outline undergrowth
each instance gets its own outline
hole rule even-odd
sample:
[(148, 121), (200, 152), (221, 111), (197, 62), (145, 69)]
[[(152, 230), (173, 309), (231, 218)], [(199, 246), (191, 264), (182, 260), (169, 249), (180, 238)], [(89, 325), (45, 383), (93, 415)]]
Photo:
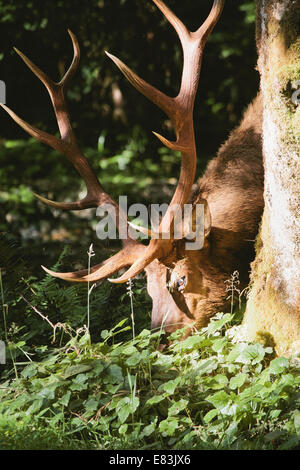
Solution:
[(76, 448), (201, 449), (284, 449), (299, 448), (300, 422), (299, 363), (285, 358), (270, 359), (272, 348), (264, 348), (261, 344), (232, 343), (223, 331), (232, 321), (232, 314), (218, 314), (207, 327), (182, 341), (178, 341), (183, 331), (172, 334), (172, 343), (165, 352), (159, 352), (160, 333), (153, 334), (145, 329), (134, 340), (117, 342), (118, 333), (127, 328), (124, 320), (110, 331), (104, 330), (98, 343), (92, 345), (86, 329), (80, 329), (64, 347), (48, 351), (44, 359), (38, 362), (31, 360), (22, 370), (18, 378), (2, 381), (0, 388), (0, 448)]
[[(52, 316), (51, 305), (47, 299), (53, 290), (71, 289), (46, 276), (43, 281), (27, 280), (25, 293), (18, 292), (16, 305), (22, 305), (31, 320), (34, 316), (42, 329), (40, 337), (36, 329), (30, 334), (28, 317), (23, 329), (12, 334), (9, 319), (13, 309), (9, 288), (2, 282), (2, 307), (6, 321), (8, 345), (7, 364), (0, 366), (0, 449), (250, 449), (299, 449), (300, 433), (300, 364), (297, 358), (275, 358), (273, 349), (258, 343), (235, 342), (229, 333), (236, 320), (235, 313), (216, 314), (207, 327), (184, 339), (185, 330), (179, 330), (171, 335), (169, 344), (162, 352), (159, 346), (164, 340), (164, 331), (153, 333), (137, 326), (135, 316), (136, 294), (134, 285), (129, 286), (129, 294), (125, 291), (128, 319), (119, 320), (114, 328), (95, 329), (92, 338), (82, 311), (73, 324), (69, 311), (57, 324)], [(97, 311), (101, 310), (105, 304), (95, 305), (92, 298), (98, 289), (92, 289), (89, 303), (91, 328)], [(86, 310), (86, 289), (84, 297), (74, 303), (74, 310), (80, 307)], [(47, 295), (41, 305), (41, 292)], [(64, 297), (61, 291), (53, 297)]]

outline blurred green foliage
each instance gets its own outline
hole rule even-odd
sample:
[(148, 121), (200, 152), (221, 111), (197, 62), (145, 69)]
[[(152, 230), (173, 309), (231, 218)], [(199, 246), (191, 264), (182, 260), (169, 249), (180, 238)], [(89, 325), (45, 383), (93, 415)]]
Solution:
[[(39, 357), (41, 346), (51, 342), (51, 329), (50, 324), (57, 325), (56, 340), (63, 345), (68, 339), (67, 331), (79, 328), (87, 324), (87, 284), (72, 284), (57, 280), (40, 269), (37, 276), (34, 272), (36, 267), (32, 263), (32, 253), (18, 245), (12, 236), (0, 234), (0, 340), (7, 341), (13, 348), (13, 355), (15, 360), (23, 359), (25, 354), (35, 350)], [(132, 283), (133, 292), (132, 305), (127, 286), (122, 285), (114, 286), (108, 282), (100, 282), (95, 285), (89, 297), (90, 325), (90, 333), (92, 341), (97, 341), (101, 331), (115, 323), (119, 322), (124, 316), (129, 316), (132, 306), (134, 311), (136, 328), (139, 332), (150, 319), (151, 302), (146, 290), (144, 276), (142, 275)], [(66, 246), (52, 267), (55, 270), (68, 270), (76, 257), (77, 267), (86, 268), (88, 261), (87, 252), (78, 253)], [(105, 251), (100, 257), (110, 256), (111, 252)], [(98, 252), (95, 257), (96, 263), (100, 261)], [(66, 330), (63, 327), (66, 321), (69, 326)], [(124, 336), (126, 340), (131, 337), (131, 333)], [(11, 365), (11, 356), (6, 359)], [(53, 252), (49, 259), (53, 258)]]

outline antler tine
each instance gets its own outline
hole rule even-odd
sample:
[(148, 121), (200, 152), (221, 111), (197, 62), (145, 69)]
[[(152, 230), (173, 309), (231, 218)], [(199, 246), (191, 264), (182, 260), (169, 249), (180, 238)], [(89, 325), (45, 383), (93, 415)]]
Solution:
[[(68, 33), (71, 38), (73, 47), (73, 59), (69, 68), (63, 77), (59, 82), (55, 82), (44, 72), (36, 65), (24, 54), (16, 48), (14, 49), (24, 62), (44, 85), (49, 93), (56, 115), (59, 128), (62, 140), (75, 144), (76, 141), (75, 136), (70, 123), (64, 93), (72, 78), (77, 70), (80, 58), (80, 48), (76, 36), (68, 29)], [(62, 104), (64, 105), (58, 108), (58, 104)]]
[(198, 30), (191, 34), (199, 37), (203, 40), (201, 41), (206, 41), (212, 30), (218, 21), (220, 17), (225, 4), (225, 0), (214, 0), (214, 3), (211, 10), (209, 15), (206, 20)]
[[(30, 135), (38, 140), (43, 143), (47, 144), (55, 150), (61, 153), (66, 155), (67, 151), (67, 147), (65, 144), (65, 142), (31, 125), (22, 119), (18, 116), (9, 108), (0, 102), (0, 106), (10, 115), (12, 119)], [(64, 203), (52, 201), (34, 193), (35, 196), (44, 203), (50, 206), (66, 210), (77, 210), (84, 209), (97, 206), (96, 199), (91, 199), (91, 193), (89, 194), (83, 199), (79, 201), (68, 203)]]
[(127, 282), (129, 279), (133, 278), (143, 271), (150, 263), (156, 259), (161, 259), (169, 253), (169, 240), (163, 240), (151, 239), (150, 244), (145, 249), (140, 256), (136, 259), (132, 265), (123, 275), (118, 278), (114, 279), (107, 279), (111, 282), (116, 284), (121, 283)]
[(172, 113), (174, 106), (173, 102), (174, 100), (168, 96), (145, 81), (136, 74), (125, 64), (118, 58), (109, 52), (105, 51), (106, 55), (114, 62), (124, 75), (131, 84), (140, 92), (155, 104), (167, 114), (172, 119)]
[(72, 63), (69, 68), (59, 83), (60, 86), (67, 87), (71, 79), (72, 79), (76, 72), (79, 64), (80, 58), (80, 49), (79, 44), (77, 38), (72, 32), (69, 28), (68, 33), (71, 38), (73, 47), (73, 53), (74, 51)]
[(183, 23), (170, 9), (162, 0), (152, 0), (161, 11), (166, 18), (174, 28), (176, 31), (181, 41), (182, 42), (183, 42), (189, 38), (190, 34), (189, 30), (186, 27)]
[(96, 282), (107, 278), (121, 269), (133, 264), (139, 256), (143, 256), (144, 251), (146, 251), (146, 247), (141, 244), (136, 244), (132, 250), (132, 245), (126, 246), (119, 252), (110, 258), (95, 266), (90, 269), (90, 273), (87, 269), (74, 272), (69, 272), (63, 273), (55, 272), (43, 266), (42, 267), (46, 272), (54, 277), (67, 281), (80, 283), (87, 282)]
[(207, 35), (208, 36), (213, 28), (217, 22), (222, 12), (226, 0), (215, 0), (209, 15), (204, 23), (194, 32), (189, 31), (179, 18), (166, 6), (162, 0), (152, 0), (161, 11), (176, 31), (182, 43), (187, 40), (188, 40), (190, 36), (195, 36), (202, 37)]
[(16, 52), (22, 59), (25, 63), (31, 70), (43, 83), (47, 87), (52, 88), (56, 86), (62, 86), (66, 87), (69, 82), (76, 72), (79, 64), (80, 58), (80, 49), (78, 41), (75, 35), (68, 29), (68, 33), (71, 38), (73, 47), (73, 59), (71, 64), (69, 68), (63, 77), (58, 83), (54, 82), (51, 78), (29, 59), (28, 57), (15, 47), (13, 48)]
[(65, 151), (65, 146), (63, 141), (31, 125), (22, 119), (18, 116), (8, 107), (0, 102), (1, 107), (10, 115), (13, 120), (29, 134), (33, 137), (40, 141), (40, 142), (45, 143), (52, 147), (54, 149), (60, 152)]

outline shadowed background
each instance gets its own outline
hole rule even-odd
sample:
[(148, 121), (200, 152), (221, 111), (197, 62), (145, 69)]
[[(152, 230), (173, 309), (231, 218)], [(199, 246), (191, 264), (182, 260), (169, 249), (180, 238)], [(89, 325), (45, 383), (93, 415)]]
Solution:
[[(13, 47), (17, 47), (57, 82), (71, 63), (73, 51), (67, 28), (77, 35), (81, 49), (81, 60), (79, 69), (68, 90), (68, 101), (73, 125), (82, 149), (94, 168), (107, 192), (116, 198), (120, 195), (127, 195), (130, 203), (161, 203), (170, 201), (175, 188), (180, 166), (179, 155), (161, 146), (153, 135), (152, 130), (173, 137), (170, 123), (165, 116), (132, 87), (105, 54), (105, 49), (116, 55), (145, 80), (172, 96), (178, 94), (182, 67), (182, 56), (180, 43), (174, 31), (151, 1), (130, 0), (50, 1), (0, 0), (0, 79), (6, 83), (7, 93), (6, 104), (25, 120), (46, 131), (58, 135), (54, 113), (46, 90), (15, 53)], [(83, 182), (65, 158), (46, 146), (35, 141), (16, 125), (4, 111), (0, 109), (0, 224), (2, 257), (9, 241), (22, 246), (25, 260), (36, 275), (41, 276), (40, 263), (50, 267), (55, 263), (64, 246), (69, 246), (69, 253), (64, 260), (68, 268), (79, 269), (86, 266), (88, 246), (93, 242), (96, 255), (92, 260), (93, 264), (106, 257), (119, 243), (100, 242), (96, 237), (95, 228), (98, 221), (94, 210), (81, 212), (65, 213), (48, 208), (34, 198), (32, 191), (58, 201), (75, 200), (85, 192)], [(255, 23), (255, 6), (253, 1), (227, 1), (222, 17), (205, 47), (198, 95), (195, 107), (195, 128), (198, 153), (198, 176), (202, 173), (208, 160), (214, 156), (218, 148), (239, 120), (245, 108), (258, 91), (259, 76), (256, 70)], [(168, 4), (191, 30), (198, 28), (210, 11), (212, 0), (186, 1), (168, 0)]]

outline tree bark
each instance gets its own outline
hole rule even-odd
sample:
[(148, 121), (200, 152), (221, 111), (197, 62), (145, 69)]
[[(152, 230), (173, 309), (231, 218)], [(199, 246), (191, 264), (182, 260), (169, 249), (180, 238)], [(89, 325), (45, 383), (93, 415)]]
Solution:
[(256, 244), (256, 259), (252, 265), (251, 288), (247, 307), (242, 329), (248, 340), (256, 340), (261, 339), (274, 346), (278, 355), (289, 355), (300, 352), (300, 108), (299, 101), (292, 98), (295, 93), (295, 86), (299, 89), (300, 71), (300, 0), (257, 0), (257, 28), (258, 66), (261, 77), (261, 87), (264, 103), (263, 136), (265, 179), (265, 208), (260, 231)]

